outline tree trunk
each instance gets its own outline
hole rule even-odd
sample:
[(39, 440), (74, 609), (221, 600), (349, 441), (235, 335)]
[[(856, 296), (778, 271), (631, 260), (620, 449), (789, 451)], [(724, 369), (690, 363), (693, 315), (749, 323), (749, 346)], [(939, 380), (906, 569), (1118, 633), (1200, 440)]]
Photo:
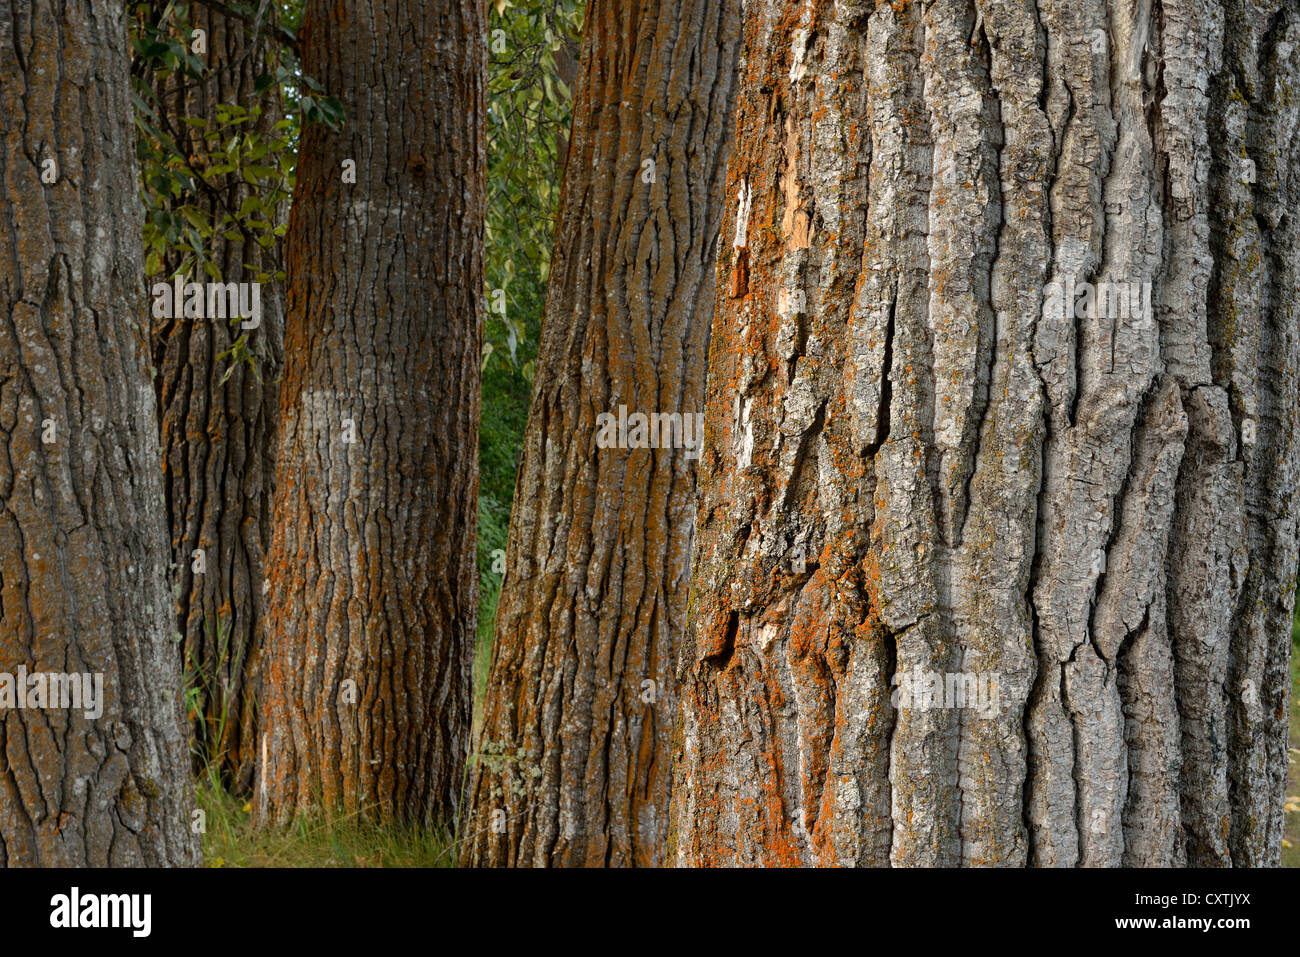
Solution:
[(78, 866), (187, 865), (198, 863), (198, 845), (190, 829), (193, 798), (180, 708), (179, 677), (171, 623), (164, 511), (157, 450), (157, 410), (149, 382), (141, 218), (129, 92), (126, 26), (122, 4), (87, 0), (59, 5), (23, 4), (0, 7), (0, 110), (6, 118), (0, 155), (9, 228), (0, 233), (0, 315), (5, 316), (0, 350), (0, 749), (0, 865)]
[(475, 532), (483, 271), (485, 12), (480, 2), (372, 0), (350, 8), (309, 0), (301, 33), (304, 70), (341, 98), (348, 117), (340, 134), (314, 124), (304, 135), (286, 249), (289, 282), (271, 554), (260, 811), (280, 823), (316, 804), (391, 820), (452, 821), (460, 792), (468, 741), (476, 612)]
[[(473, 865), (654, 866), (663, 861), (669, 796), (671, 730), (677, 702), (671, 662), (685, 622), (697, 450), (684, 447), (700, 408), (712, 305), (712, 271), (733, 93), (740, 6), (730, 0), (596, 0), (587, 11), (582, 61), (534, 389), (517, 484), (483, 720), (470, 775), (470, 810), (464, 831), (463, 861)], [(617, 447), (601, 440), (602, 416), (616, 416), (677, 414), (683, 428), (662, 447)]]
[[(183, 668), (196, 697), (191, 718), (196, 753), (238, 793), (250, 788), (257, 754), (256, 707), (260, 628), (265, 609), (264, 560), (270, 542), (274, 441), (283, 345), (283, 307), (278, 282), (262, 285), (260, 326), (244, 333), (238, 323), (180, 318), (154, 320), (153, 341), (172, 553), (178, 579), (176, 609)], [(265, 69), (272, 17), (259, 29), (196, 4), (190, 14), (192, 26), (206, 31), (208, 72), (199, 80), (178, 73), (159, 91), (160, 117), (184, 154), (206, 159), (210, 147), (186, 118), (215, 122), (218, 104), (263, 105), (261, 118), (243, 129), (267, 138), (281, 115), (277, 93), (255, 94), (254, 81)], [(278, 245), (265, 250), (248, 236), (232, 241), (215, 230), (207, 251), (225, 282), (255, 281), (259, 273), (273, 274), (280, 266)], [(180, 201), (199, 205), (214, 222), (260, 192), (237, 173), (228, 174), (218, 194), (183, 195)], [(253, 365), (229, 355), (236, 340), (246, 334)], [(163, 278), (169, 280), (179, 267), (178, 254), (167, 257)], [(202, 283), (211, 277), (197, 271), (188, 278)]]
[(672, 854), (680, 864), (1002, 865), (1270, 865), (1279, 862), (1286, 755), (1289, 631), (1296, 576), (1300, 342), (1295, 315), (1298, 178), (1295, 85), (1300, 16), (1293, 7), (1179, 0), (1129, 6), (1071, 0), (937, 0), (927, 5), (762, 0), (749, 7), (725, 236), (711, 358), (692, 620), (680, 663), (684, 704), (675, 760)]

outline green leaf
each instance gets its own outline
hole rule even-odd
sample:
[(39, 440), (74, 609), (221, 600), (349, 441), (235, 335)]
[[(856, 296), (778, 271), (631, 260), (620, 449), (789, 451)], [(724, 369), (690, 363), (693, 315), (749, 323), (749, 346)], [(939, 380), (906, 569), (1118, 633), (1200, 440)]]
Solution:
[(193, 206), (183, 206), (180, 211), (186, 220), (199, 231), (201, 235), (206, 235), (210, 234), (211, 228), (205, 213)]

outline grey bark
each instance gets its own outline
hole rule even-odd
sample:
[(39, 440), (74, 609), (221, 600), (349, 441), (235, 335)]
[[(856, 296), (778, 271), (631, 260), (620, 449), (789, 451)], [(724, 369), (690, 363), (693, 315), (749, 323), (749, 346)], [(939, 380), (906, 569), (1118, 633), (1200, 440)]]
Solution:
[[(1280, 856), (1290, 636), (1297, 553), (1295, 486), (1300, 473), (1300, 340), (1296, 320), (1296, 100), (1300, 11), (1289, 5), (1186, 0), (1124, 4), (1062, 0), (947, 0), (905, 5), (770, 0), (749, 5), (726, 236), (745, 218), (735, 196), (753, 192), (744, 239), (723, 248), (719, 271), (690, 638), (680, 661), (684, 705), (674, 787), (674, 859), (686, 864), (1057, 865), (1276, 864)], [(892, 696), (915, 668), (997, 684), (999, 708), (927, 707)], [(1149, 315), (1060, 307), (1052, 283), (1152, 284)], [(807, 309), (778, 308), (796, 290)]]
[(122, 4), (88, 0), (61, 4), (20, 4), (0, 6), (0, 182), (4, 183), (7, 225), (0, 232), (0, 605), (0, 671), (102, 674), (102, 715), (85, 708), (0, 709), (0, 865), (78, 866), (185, 865), (198, 863), (198, 841), (190, 829), (193, 798), (180, 706), (178, 659), (172, 633), (156, 404), (149, 383), (141, 217), (128, 77), (127, 34)]

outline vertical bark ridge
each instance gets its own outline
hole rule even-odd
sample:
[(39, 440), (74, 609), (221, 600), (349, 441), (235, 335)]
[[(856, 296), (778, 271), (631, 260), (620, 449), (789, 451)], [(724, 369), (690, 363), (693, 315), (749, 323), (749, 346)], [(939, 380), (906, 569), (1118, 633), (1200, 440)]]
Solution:
[(1219, 744), (1223, 729), (1221, 690), (1226, 674), (1218, 649), (1226, 649), (1225, 609), (1212, 607), (1206, 596), (1226, 588), (1225, 542), (1240, 541), (1235, 510), (1220, 508), (1221, 488), (1231, 477), (1223, 474), (1222, 429), (1223, 391), (1214, 383), (1211, 317), (1222, 304), (1211, 292), (1217, 257), (1210, 244), (1220, 191), (1209, 139), (1202, 132), (1211, 115), (1223, 115), (1212, 103), (1207, 73), (1216, 76), (1222, 67), (1225, 25), (1221, 4), (1179, 1), (1162, 4), (1163, 90), (1156, 143), (1163, 148), (1172, 218), (1167, 240), (1168, 264), (1159, 314), (1163, 348), (1169, 371), (1181, 379), (1189, 421), (1187, 447), (1179, 477), (1170, 551), (1167, 611), (1174, 653), (1181, 728), (1181, 817), (1187, 862), (1195, 866), (1226, 859), (1221, 823), (1226, 817), (1226, 796)]
[[(889, 433), (873, 457), (876, 508), (870, 546), (876, 556), (877, 590), (885, 627), (896, 647), (896, 676), (924, 669), (946, 674), (955, 672), (959, 656), (948, 614), (946, 568), (938, 546), (939, 513), (930, 453), (935, 420), (932, 346), (929, 324), (927, 231), (935, 141), (922, 91), (927, 71), (922, 61), (928, 30), (919, 4), (892, 6), (878, 4), (867, 26), (867, 47), (873, 150), (868, 215), (865, 295), (889, 308), (894, 330), (891, 347)], [(889, 743), (894, 831), (891, 859), (895, 865), (943, 866), (959, 863), (959, 790), (957, 786), (957, 715), (950, 709), (901, 708)]]
[(1105, 863), (1133, 866), (1169, 866), (1185, 862), (1177, 810), (1180, 773), (1179, 718), (1174, 702), (1173, 667), (1164, 605), (1165, 573), (1177, 475), (1184, 453), (1188, 424), (1178, 384), (1172, 377), (1163, 377), (1144, 409), (1134, 437), (1134, 456), (1118, 529), (1108, 551), (1106, 576), (1099, 592), (1092, 619), (1096, 643), (1114, 678), (1126, 720), (1121, 754), (1125, 763), (1119, 820), (1108, 805), (1097, 816)]
[(1237, 297), (1236, 314), (1220, 313), (1216, 356), (1225, 372), (1232, 418), (1238, 435), (1246, 569), (1231, 623), (1231, 657), (1227, 688), (1230, 697), (1228, 781), (1233, 816), (1228, 842), (1234, 866), (1276, 865), (1281, 822), (1277, 806), (1284, 796), (1286, 724), (1287, 675), (1283, 672), (1289, 648), (1283, 639), (1294, 595), (1295, 518), (1287, 506), (1296, 478), (1295, 422), (1297, 334), (1292, 302), (1295, 294), (1295, 226), (1282, 199), (1292, 192), (1287, 159), (1294, 154), (1300, 109), (1286, 92), (1296, 81), (1297, 13), (1281, 4), (1258, 8), (1228, 3), (1226, 18), (1242, 27), (1224, 54), (1239, 110), (1229, 107), (1228, 116), (1245, 120), (1239, 131), (1231, 122), (1228, 146), (1239, 145), (1252, 175), (1237, 178), (1239, 203), (1224, 226), (1237, 227), (1247, 244), (1237, 247), (1241, 272), (1227, 279), (1232, 288), (1249, 287), (1249, 297)]
[(193, 800), (180, 707), (178, 662), (170, 622), (165, 524), (157, 445), (157, 409), (149, 383), (141, 220), (129, 91), (126, 23), (122, 4), (88, 1), (0, 6), (0, 110), (6, 118), (0, 141), (0, 175), (7, 203), (6, 225), (0, 233), (0, 593), (0, 670), (102, 675), (102, 714), (91, 716), (86, 708), (18, 708), (9, 694), (0, 713), (0, 866), (178, 866), (198, 863), (198, 843), (188, 827)]
[[(1293, 107), (1282, 93), (1294, 64), (1292, 14), (1191, 0), (857, 4), (770, 0), (748, 10), (727, 227), (738, 239), (720, 254), (693, 594), (672, 829), (678, 863), (1155, 865), (1273, 861), (1277, 855), (1290, 614), (1295, 574), (1296, 401), (1292, 200)], [(836, 281), (811, 291), (797, 323), (784, 322), (781, 306), (792, 279), (807, 284), (812, 265)], [(919, 668), (948, 685), (937, 708), (899, 693)], [(953, 678), (998, 694), (987, 714), (951, 695)], [(836, 190), (814, 171), (835, 167), (869, 177), (866, 189)], [(850, 728), (858, 775), (828, 774)], [(881, 758), (889, 762), (889, 821), (878, 819)], [(795, 574), (785, 553), (802, 542), (817, 561)], [(1248, 155), (1258, 172), (1247, 186), (1233, 179)], [(847, 238), (828, 222), (862, 224)]]
[(995, 100), (994, 128), (988, 135), (998, 144), (997, 218), (989, 290), (993, 318), (989, 401), (975, 453), (968, 510), (958, 553), (953, 556), (954, 616), (963, 648), (961, 673), (995, 676), (998, 704), (989, 714), (960, 710), (963, 781), (963, 863), (1024, 866), (1029, 856), (1029, 839), (1022, 809), (1028, 758), (1025, 734), (1025, 705), (1037, 672), (1029, 585), (1037, 550), (1035, 523), (1041, 479), (1046, 394), (1035, 364), (1034, 337), (1049, 260), (1051, 218), (1047, 185), (1054, 150), (1050, 122), (1040, 102), (1046, 93), (1038, 63), (1044, 60), (1045, 34), (1032, 2), (1010, 8), (980, 3), (976, 22)]
[[(198, 748), (237, 792), (250, 788), (257, 755), (256, 708), (261, 622), (265, 613), (264, 562), (270, 542), (275, 427), (283, 353), (283, 297), (276, 282), (261, 287), (261, 324), (247, 338), (254, 366), (224, 356), (242, 332), (237, 325), (206, 319), (155, 319), (152, 335), (172, 551), (178, 583), (176, 604), (183, 670), (203, 676), (190, 679), (200, 690), (193, 719)], [(158, 90), (162, 115), (183, 154), (205, 157), (209, 147), (186, 119), (199, 118), (215, 124), (218, 104), (262, 104), (264, 112), (250, 130), (266, 137), (282, 114), (274, 96), (254, 94), (255, 78), (266, 70), (267, 49), (273, 41), (266, 23), (256, 43), (253, 26), (198, 5), (191, 10), (192, 26), (207, 31), (207, 71), (200, 80), (177, 74)], [(265, 250), (249, 237), (231, 241), (216, 230), (207, 251), (224, 282), (253, 281), (259, 272), (274, 273), (281, 265), (278, 246)], [(257, 191), (236, 178), (220, 189), (221, 196), (202, 194), (197, 201), (214, 223)], [(162, 279), (169, 281), (181, 265), (176, 255), (166, 259)], [(192, 557), (197, 549), (203, 549), (205, 570), (195, 574)], [(211, 277), (198, 270), (186, 280), (205, 282)]]
[[(342, 100), (348, 120), (338, 133), (316, 124), (305, 130), (286, 250), (289, 277), (272, 548), (267, 564), (270, 590), (265, 657), (266, 705), (258, 818), (279, 824), (318, 806), (390, 820), (452, 825), (458, 809), (468, 743), (477, 582), (474, 557), (482, 313), (486, 12), (482, 3), (366, 3), (346, 9), (315, 0), (307, 6), (301, 36), (304, 70)], [(355, 160), (356, 183), (343, 182), (344, 160)]]
[[(1087, 643), (1087, 610), (1100, 573), (1101, 556), (1110, 527), (1109, 507), (1118, 489), (1107, 460), (1128, 437), (1117, 421), (1110, 424), (1108, 449), (1094, 454), (1085, 398), (1089, 377), (1089, 340), (1097, 341), (1090, 322), (1073, 314), (1073, 305), (1045, 298), (1036, 334), (1036, 360), (1046, 386), (1049, 428), (1044, 442), (1038, 560), (1034, 588), (1041, 666), (1029, 713), (1030, 773), (1029, 792), (1031, 835), (1036, 863), (1073, 866), (1081, 852), (1078, 767), (1080, 723), (1102, 714), (1078, 715), (1071, 705), (1068, 677), (1076, 653)], [(1102, 264), (1105, 223), (1100, 204), (1116, 133), (1107, 80), (1113, 42), (1103, 2), (1045, 5), (1047, 41), (1069, 111), (1059, 126), (1059, 154), (1049, 196), (1052, 209), (1051, 283), (1095, 280)], [(1097, 688), (1100, 661), (1090, 647), (1077, 664)], [(1113, 720), (1114, 699), (1107, 716)]]
[(663, 863), (671, 776), (670, 748), (677, 695), (672, 660), (684, 629), (694, 518), (695, 462), (680, 442), (656, 448), (610, 447), (601, 439), (603, 414), (676, 414), (693, 422), (702, 397), (712, 298), (712, 261), (722, 217), (715, 201), (725, 169), (740, 5), (734, 2), (597, 0), (589, 8), (532, 404), (520, 465), (483, 719), (469, 778), (469, 810), (462, 833), (465, 863), (514, 866), (653, 866)]

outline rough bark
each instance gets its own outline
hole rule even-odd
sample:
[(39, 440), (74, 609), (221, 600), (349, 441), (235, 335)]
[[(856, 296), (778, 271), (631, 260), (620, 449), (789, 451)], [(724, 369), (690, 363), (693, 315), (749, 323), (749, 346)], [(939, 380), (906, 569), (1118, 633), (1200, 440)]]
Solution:
[(462, 861), (476, 865), (561, 866), (653, 866), (663, 862), (669, 801), (671, 732), (677, 701), (672, 661), (685, 623), (697, 453), (670, 439), (660, 448), (600, 447), (598, 415), (700, 413), (712, 302), (712, 274), (739, 40), (739, 3), (732, 0), (595, 0), (589, 9), (532, 402), (519, 470), (483, 720), (471, 769)]
[[(264, 562), (270, 542), (275, 429), (283, 351), (283, 303), (279, 283), (264, 283), (261, 292), (261, 323), (246, 334), (253, 365), (231, 358), (229, 352), (242, 333), (237, 324), (205, 319), (155, 319), (152, 333), (172, 558), (176, 568), (176, 612), (182, 663), (198, 693), (191, 718), (196, 753), (238, 793), (250, 788), (257, 754), (256, 709), (261, 622), (265, 613)], [(244, 129), (267, 137), (281, 116), (277, 93), (255, 94), (253, 81), (265, 70), (273, 10), (260, 28), (197, 4), (190, 12), (192, 27), (206, 31), (208, 71), (199, 79), (177, 74), (159, 92), (161, 120), (185, 156), (204, 157), (209, 149), (201, 132), (184, 122), (193, 116), (215, 124), (217, 104), (262, 105), (261, 119)], [(218, 230), (207, 247), (208, 254), (225, 282), (253, 281), (260, 271), (273, 274), (280, 266), (279, 245), (264, 250), (250, 235), (233, 241)], [(183, 198), (197, 203), (215, 223), (258, 191), (235, 173), (214, 191)], [(170, 280), (181, 258), (174, 254), (166, 260), (163, 278)], [(187, 279), (206, 283), (211, 277), (201, 271)], [(197, 573), (195, 552), (203, 552)]]
[[(675, 761), (672, 854), (685, 864), (1000, 865), (1276, 864), (1280, 856), (1290, 620), (1297, 567), (1295, 484), (1300, 474), (1300, 335), (1295, 321), (1298, 104), (1288, 93), (1297, 79), (1300, 13), (1292, 6), (1199, 0), (937, 0), (925, 4), (767, 0), (748, 6), (725, 235), (740, 234), (722, 250), (708, 392), (692, 620), (680, 662), (683, 708)], [(1062, 307), (1053, 282), (1151, 284), (1150, 313)], [(996, 708), (902, 697), (918, 669), (997, 692)], [(807, 308), (781, 313), (780, 298), (799, 290)]]
[[(316, 804), (380, 818), (450, 823), (457, 808), (467, 751), (476, 607), (475, 553), (485, 158), (483, 127), (487, 32), (483, 3), (375, 1), (347, 7), (311, 0), (301, 30), (304, 69), (343, 101), (348, 120), (339, 134), (313, 125), (304, 137), (286, 248), (288, 296), (271, 556), (259, 809), (264, 819), (282, 822)], [(356, 184), (344, 183), (345, 160), (355, 161)]]
[(102, 715), (79, 708), (18, 708), (12, 698), (0, 712), (0, 865), (85, 866), (197, 864), (198, 846), (189, 824), (193, 799), (180, 706), (179, 673), (171, 623), (164, 511), (157, 445), (157, 410), (148, 378), (147, 312), (123, 5), (87, 0), (61, 4), (19, 4), (0, 7), (0, 174), (7, 210), (0, 245), (0, 524), (0, 672), (102, 674)]

